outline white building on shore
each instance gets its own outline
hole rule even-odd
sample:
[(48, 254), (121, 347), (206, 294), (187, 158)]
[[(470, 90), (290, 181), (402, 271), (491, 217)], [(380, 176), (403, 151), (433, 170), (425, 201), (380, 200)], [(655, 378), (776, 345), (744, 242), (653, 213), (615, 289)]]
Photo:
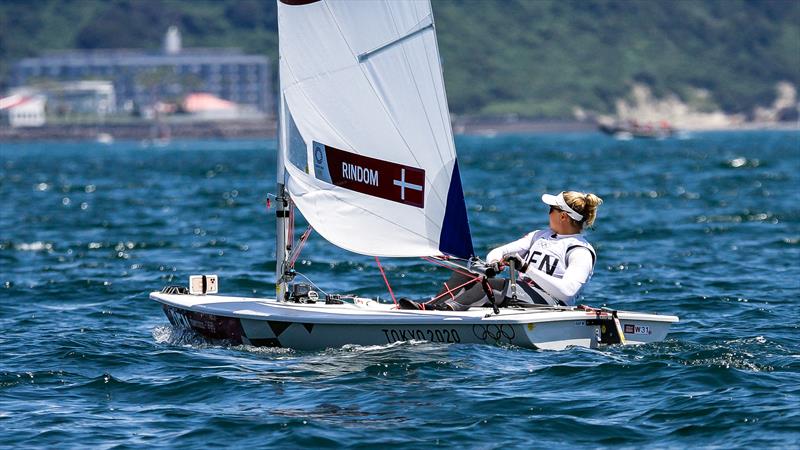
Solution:
[(21, 127), (38, 127), (44, 125), (46, 121), (45, 109), (46, 103), (46, 97), (40, 94), (29, 95), (17, 94), (13, 94), (7, 97), (0, 98), (0, 124), (14, 128)]

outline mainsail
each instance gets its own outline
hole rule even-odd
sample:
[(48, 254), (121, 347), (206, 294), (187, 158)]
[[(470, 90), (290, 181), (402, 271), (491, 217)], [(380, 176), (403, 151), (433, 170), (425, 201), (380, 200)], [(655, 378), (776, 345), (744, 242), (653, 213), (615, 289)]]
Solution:
[(278, 183), (285, 184), (292, 200), (313, 228), (328, 241), (347, 250), (367, 255), (400, 257), (446, 255), (465, 257), (474, 255), (452, 133), (431, 8), (429, 0), (362, 1), (358, 0), (278, 0), (279, 47), (280, 51), (281, 148)]

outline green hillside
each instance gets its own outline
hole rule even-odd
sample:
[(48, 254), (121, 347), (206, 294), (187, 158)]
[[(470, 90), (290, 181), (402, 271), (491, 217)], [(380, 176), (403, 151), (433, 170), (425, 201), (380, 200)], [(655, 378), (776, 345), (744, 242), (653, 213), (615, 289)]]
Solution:
[[(639, 0), (506, 0), (434, 0), (433, 4), (451, 109), (458, 114), (498, 115), (513, 114), (528, 117), (569, 117), (574, 106), (601, 112), (613, 111), (615, 99), (625, 96), (633, 82), (648, 84), (656, 95), (676, 94), (688, 101), (694, 88), (707, 89), (711, 94), (703, 108), (748, 113), (757, 105), (769, 105), (775, 97), (774, 84), (782, 80), (800, 86), (800, 0), (747, 1), (743, 0), (675, 1)], [(19, 57), (35, 55), (46, 49), (85, 48), (157, 48), (168, 25), (178, 24), (186, 47), (240, 47), (249, 52), (266, 54), (274, 59), (277, 51), (275, 2), (252, 0), (37, 0), (31, 1), (3, 0), (0, 8), (0, 85), (6, 84), (9, 67)]]

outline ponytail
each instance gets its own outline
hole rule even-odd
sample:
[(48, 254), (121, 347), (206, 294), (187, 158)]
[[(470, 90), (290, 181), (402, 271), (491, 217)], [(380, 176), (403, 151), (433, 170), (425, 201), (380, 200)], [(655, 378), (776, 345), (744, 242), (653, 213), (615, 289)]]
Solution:
[(564, 200), (572, 209), (582, 215), (583, 219), (580, 221), (573, 221), (583, 229), (584, 226), (593, 227), (596, 218), (597, 208), (604, 202), (601, 198), (592, 193), (584, 193), (573, 191), (568, 191), (563, 193)]

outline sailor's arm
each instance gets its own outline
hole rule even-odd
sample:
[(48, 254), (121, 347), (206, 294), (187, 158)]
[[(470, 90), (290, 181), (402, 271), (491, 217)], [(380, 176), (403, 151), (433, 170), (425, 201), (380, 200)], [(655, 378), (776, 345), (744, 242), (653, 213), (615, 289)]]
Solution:
[(537, 269), (531, 265), (526, 272), (526, 276), (533, 280), (543, 289), (553, 297), (569, 305), (574, 303), (575, 298), (589, 278), (592, 272), (593, 266), (593, 260), (590, 250), (583, 248), (579, 248), (570, 252), (568, 258), (568, 266), (564, 274), (563, 278), (557, 278)]
[(500, 262), (506, 255), (517, 254), (521, 256), (525, 254), (530, 248), (532, 236), (535, 232), (532, 232), (517, 240), (494, 249), (489, 252), (486, 257), (486, 262), (492, 264), (490, 263)]

